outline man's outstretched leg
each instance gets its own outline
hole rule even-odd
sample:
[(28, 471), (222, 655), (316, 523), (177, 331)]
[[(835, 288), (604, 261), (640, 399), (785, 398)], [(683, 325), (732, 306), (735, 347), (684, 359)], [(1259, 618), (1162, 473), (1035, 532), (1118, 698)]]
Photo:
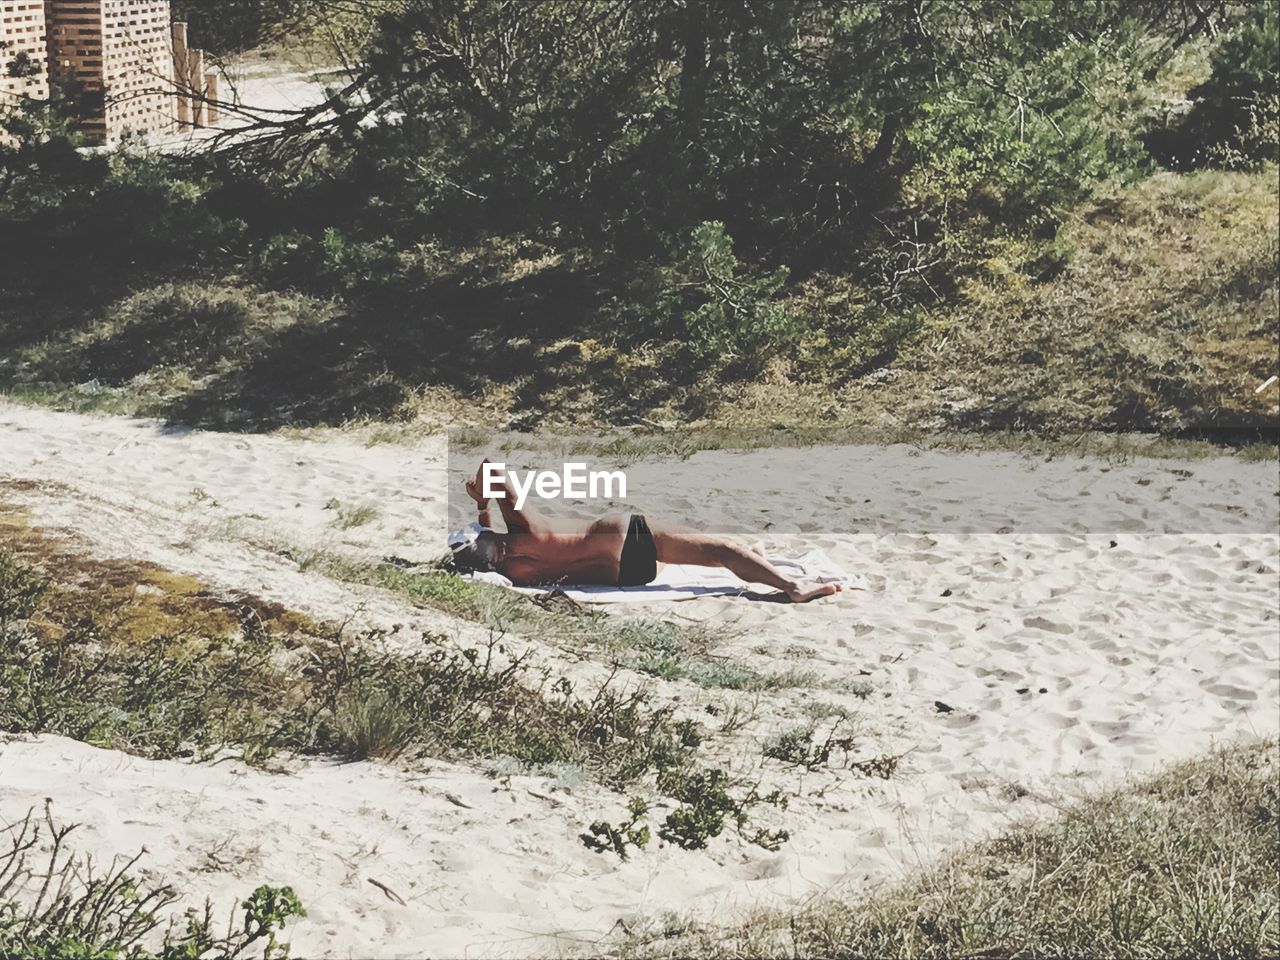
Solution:
[(690, 531), (650, 522), (658, 562), (726, 568), (746, 582), (763, 583), (785, 592), (793, 602), (804, 602), (840, 592), (841, 584), (797, 580), (782, 573), (763, 556), (724, 537)]

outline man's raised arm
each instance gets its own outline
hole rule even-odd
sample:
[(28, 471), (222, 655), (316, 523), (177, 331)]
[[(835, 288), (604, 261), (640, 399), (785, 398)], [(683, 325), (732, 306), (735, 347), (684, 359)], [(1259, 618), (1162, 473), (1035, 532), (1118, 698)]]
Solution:
[(496, 499), (508, 530), (530, 530), (537, 521), (536, 515), (527, 504), (521, 508), (516, 507), (517, 496), (501, 464), (495, 464), (486, 458), (480, 465), (475, 478), (466, 482), (468, 492), (480, 507), (480, 525), (488, 526), (488, 505), (490, 499)]

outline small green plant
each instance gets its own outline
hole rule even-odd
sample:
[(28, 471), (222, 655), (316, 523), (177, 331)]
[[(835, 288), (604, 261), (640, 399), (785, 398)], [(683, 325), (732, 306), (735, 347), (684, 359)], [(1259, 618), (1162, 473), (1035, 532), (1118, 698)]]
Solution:
[(685, 661), (677, 655), (664, 652), (658, 652), (645, 655), (635, 662), (635, 669), (642, 673), (664, 680), (672, 680), (683, 679), (687, 676)]
[(840, 705), (822, 701), (815, 700), (806, 702), (801, 708), (807, 717), (816, 722), (834, 717), (843, 719), (849, 717), (849, 711)]
[(753, 786), (743, 797), (735, 797), (730, 791), (733, 781), (723, 769), (698, 770), (685, 768), (663, 771), (659, 776), (659, 789), (679, 800), (682, 805), (667, 816), (659, 835), (685, 849), (699, 849), (723, 832), (727, 821), (732, 821), (742, 838), (767, 849), (776, 849), (790, 837), (786, 830), (771, 831), (761, 828), (748, 832), (751, 807), (766, 803), (786, 810), (787, 800), (780, 790), (761, 795)]
[(681, 799), (682, 805), (666, 817), (661, 836), (686, 849), (697, 849), (705, 846), (709, 839), (719, 836), (723, 830), (726, 816), (734, 811), (735, 805), (727, 790), (729, 777), (722, 769), (685, 775), (677, 785), (665, 784), (666, 788)]
[(639, 821), (648, 814), (648, 804), (642, 797), (631, 797), (628, 806), (628, 818), (615, 827), (608, 821), (599, 820), (592, 823), (587, 834), (581, 836), (587, 846), (598, 851), (602, 851), (611, 849), (624, 861), (629, 859), (627, 848), (629, 845), (643, 850), (651, 839), (650, 828)]
[(699, 686), (706, 688), (720, 688), (733, 690), (764, 689), (771, 686), (769, 678), (743, 665), (728, 660), (708, 658), (692, 658), (682, 666), (682, 675)]
[(651, 263), (639, 270), (624, 294), (614, 300), (613, 311), (620, 325), (631, 327), (663, 325), (685, 350), (697, 366), (731, 366), (743, 373), (757, 371), (794, 338), (798, 325), (787, 306), (777, 298), (789, 275), (786, 267), (766, 271), (754, 270), (739, 261), (733, 250), (733, 242), (721, 221), (703, 221), (686, 234), (664, 262)]
[(810, 685), (817, 677), (810, 671), (787, 670), (772, 674), (765, 674), (729, 660), (701, 655), (656, 650), (645, 654), (633, 661), (632, 666), (640, 672), (665, 680), (688, 680), (704, 688), (738, 690), (771, 690)]
[(354, 759), (395, 760), (415, 743), (418, 732), (415, 710), (382, 690), (359, 686), (350, 689), (340, 698), (335, 708), (334, 727), (335, 744), (341, 752)]
[(758, 696), (752, 703), (748, 704), (734, 702), (726, 709), (710, 704), (705, 708), (707, 713), (712, 716), (721, 718), (718, 732), (722, 735), (732, 735), (758, 719), (760, 702)]
[(852, 695), (864, 700), (868, 698), (874, 690), (874, 686), (870, 681), (863, 678), (857, 678), (849, 682), (845, 687), (846, 691)]
[(902, 758), (901, 755), (881, 754), (865, 760), (854, 760), (849, 763), (850, 768), (866, 776), (877, 777), (881, 779), (890, 779), (895, 773)]
[(217, 502), (203, 487), (197, 486), (191, 489), (190, 494), (193, 502), (200, 504), (208, 504), (214, 506), (218, 506)]
[(264, 952), (265, 958), (287, 956), (288, 944), (282, 944), (277, 940), (276, 931), (290, 919), (306, 916), (306, 912), (291, 886), (277, 887), (263, 885), (255, 889), (248, 899), (243, 902), (246, 946), (266, 937)]
[(766, 757), (812, 769), (827, 765), (836, 749), (847, 754), (855, 744), (855, 737), (839, 735), (845, 719), (841, 718), (832, 726), (827, 735), (820, 743), (812, 740), (817, 728), (812, 724), (804, 724), (776, 734), (765, 743), (763, 752)]
[(678, 628), (670, 622), (644, 618), (621, 620), (609, 620), (602, 631), (604, 641), (626, 649), (650, 652), (673, 653), (684, 645), (684, 641)]
[(812, 725), (801, 725), (781, 732), (769, 738), (764, 745), (763, 752), (765, 756), (791, 763), (807, 765), (810, 757), (811, 739), (815, 729)]

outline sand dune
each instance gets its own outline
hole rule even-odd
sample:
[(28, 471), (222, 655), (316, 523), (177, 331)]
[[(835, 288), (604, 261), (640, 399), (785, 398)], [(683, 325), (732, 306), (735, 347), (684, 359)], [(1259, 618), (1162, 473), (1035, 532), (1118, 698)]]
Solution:
[[(286, 773), (266, 773), (229, 761), (211, 765), (142, 760), (50, 736), (0, 741), (0, 820), (11, 820), (50, 796), (60, 817), (81, 822), (80, 849), (106, 856), (149, 848), (146, 866), (190, 895), (224, 905), (259, 883), (293, 884), (310, 912), (287, 937), (303, 956), (523, 955), (598, 951), (618, 923), (672, 909), (725, 920), (752, 904), (788, 902), (896, 877), (958, 842), (997, 830), (1011, 819), (1051, 810), (1080, 792), (1246, 733), (1280, 733), (1280, 540), (1271, 526), (1278, 484), (1274, 462), (1010, 463), (1009, 454), (966, 454), (966, 472), (1017, 469), (1046, 501), (1081, 488), (1105, 494), (1115, 532), (964, 533), (951, 524), (958, 494), (901, 465), (951, 454), (859, 447), (860, 477), (881, 477), (884, 488), (861, 532), (768, 535), (771, 550), (814, 543), (872, 587), (804, 607), (716, 598), (680, 605), (679, 615), (737, 625), (738, 639), (718, 653), (761, 670), (802, 669), (814, 673), (810, 685), (759, 695), (657, 682), (658, 694), (693, 716), (709, 703), (757, 702), (757, 721), (709, 746), (718, 763), (792, 793), (791, 807), (775, 819), (793, 838), (774, 854), (724, 835), (700, 853), (655, 846), (626, 863), (586, 850), (577, 836), (593, 818), (618, 814), (626, 799), (587, 783), (565, 788), (534, 775), (495, 779), (483, 767), (430, 762), (425, 769), (294, 760)], [(250, 591), (321, 617), (344, 618), (446, 632), (465, 642), (480, 630), (377, 590), (334, 581), (299, 565), (296, 551), (322, 547), (359, 556), (424, 560), (439, 552), (446, 521), (447, 459), (443, 437), (408, 446), (364, 446), (344, 434), (305, 439), (179, 431), (150, 421), (94, 418), (1, 405), (0, 497), (103, 557), (128, 556), (196, 575), (218, 589)], [(761, 757), (761, 741), (796, 722), (815, 700), (853, 711), (868, 750), (904, 755), (896, 776), (883, 781), (844, 770), (801, 773)], [(794, 454), (761, 451), (748, 472), (739, 453), (700, 453), (698, 469), (721, 494), (759, 503), (785, 494), (785, 478), (760, 481)], [(1170, 469), (1188, 472), (1204, 532), (1152, 535), (1151, 478), (1172, 484)], [(813, 457), (811, 482), (837, 507), (852, 495), (834, 457)], [(592, 676), (606, 668), (547, 645), (536, 656), (572, 676)], [(1252, 517), (1257, 526), (1213, 529), (1216, 503)], [(378, 511), (368, 523), (343, 529), (338, 509), (368, 504)], [(666, 506), (684, 522), (697, 523), (705, 501)], [(370, 877), (400, 893), (405, 906), (388, 899)], [(625, 611), (672, 616), (670, 606)]]

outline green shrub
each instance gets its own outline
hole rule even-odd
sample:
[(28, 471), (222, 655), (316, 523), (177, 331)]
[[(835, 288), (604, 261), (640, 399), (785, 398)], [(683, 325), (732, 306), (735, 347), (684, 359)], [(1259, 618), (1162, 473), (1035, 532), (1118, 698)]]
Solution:
[(368, 284), (381, 284), (395, 279), (400, 269), (400, 261), (394, 241), (385, 237), (369, 241), (355, 240), (339, 228), (331, 226), (314, 235), (295, 230), (286, 230), (269, 237), (254, 254), (252, 265), (255, 276), (271, 286), (327, 295), (351, 293)]
[(415, 717), (415, 706), (405, 703), (381, 690), (364, 687), (356, 687), (344, 691), (335, 707), (332, 734), (332, 745), (339, 753), (357, 760), (373, 758), (392, 761), (412, 747), (420, 738), (420, 729)]
[(1171, 129), (1157, 129), (1150, 138), (1153, 150), (1161, 161), (1179, 170), (1211, 165), (1232, 168), (1248, 168), (1280, 160), (1280, 12), (1274, 3), (1258, 3), (1245, 6), (1235, 27), (1226, 30), (1210, 52), (1210, 77), (1187, 93), (1194, 105)]
[(699, 365), (725, 366), (740, 374), (757, 370), (795, 338), (798, 327), (795, 317), (777, 297), (787, 278), (786, 268), (763, 272), (749, 269), (739, 262), (723, 223), (712, 221), (700, 223), (678, 244), (668, 261), (648, 266), (632, 281), (625, 295), (613, 302), (626, 334), (637, 341), (661, 334), (681, 340)]
[(641, 797), (632, 797), (628, 805), (628, 818), (616, 826), (606, 821), (601, 820), (593, 822), (588, 832), (581, 837), (587, 846), (598, 851), (613, 850), (621, 860), (625, 861), (629, 859), (627, 847), (632, 845), (638, 849), (644, 849), (651, 838), (650, 828), (639, 821), (648, 813), (648, 805)]
[(811, 742), (815, 727), (811, 724), (804, 724), (781, 732), (770, 737), (763, 746), (763, 753), (767, 757), (801, 765), (807, 765), (810, 758)]
[(1243, 23), (1227, 35), (1214, 51), (1211, 60), (1213, 71), (1208, 81), (1192, 93), (1202, 98), (1195, 111), (1205, 118), (1200, 133), (1211, 157), (1229, 167), (1251, 167), (1265, 161), (1280, 161), (1280, 10), (1273, 2), (1250, 7)]
[[(846, 716), (840, 715), (822, 740), (815, 740), (816, 723), (802, 724), (780, 732), (769, 738), (764, 745), (763, 752), (766, 757), (809, 768), (816, 768), (828, 765), (837, 750), (847, 759), (856, 742), (855, 736), (841, 735), (846, 723)], [(896, 758), (878, 758), (873, 761), (852, 761), (850, 767), (865, 773), (874, 772), (881, 776), (886, 768), (890, 774), (896, 765)]]
[(184, 925), (171, 924), (160, 936), (155, 933), (165, 922), (165, 912), (179, 899), (174, 887), (145, 882), (130, 873), (144, 854), (140, 853), (122, 863), (118, 859), (104, 870), (91, 859), (78, 857), (68, 851), (66, 841), (77, 825), (57, 826), (47, 800), (41, 819), (29, 811), (23, 819), (0, 828), (6, 848), (0, 848), (0, 955), (11, 960), (236, 960), (260, 951), (264, 960), (279, 960), (288, 956), (288, 945), (276, 937), (288, 920), (307, 914), (291, 887), (260, 886), (240, 905), (243, 920), (237, 925), (234, 912), (224, 934), (216, 932), (209, 903), (201, 913), (189, 912)]
[(762, 804), (786, 808), (787, 800), (780, 790), (762, 795), (752, 786), (741, 796), (735, 796), (730, 791), (736, 784), (723, 769), (698, 769), (687, 767), (674, 767), (661, 771), (658, 780), (659, 791), (680, 801), (680, 806), (666, 817), (659, 835), (685, 849), (700, 849), (723, 832), (727, 821), (732, 822), (742, 837), (750, 842), (768, 849), (776, 849), (790, 837), (787, 831), (759, 828), (748, 833), (752, 807)]
[(253, 943), (263, 938), (267, 941), (263, 948), (265, 957), (287, 954), (289, 944), (280, 944), (276, 937), (278, 928), (294, 917), (306, 917), (306, 912), (292, 888), (263, 885), (255, 889), (248, 899), (243, 902), (246, 943)]

